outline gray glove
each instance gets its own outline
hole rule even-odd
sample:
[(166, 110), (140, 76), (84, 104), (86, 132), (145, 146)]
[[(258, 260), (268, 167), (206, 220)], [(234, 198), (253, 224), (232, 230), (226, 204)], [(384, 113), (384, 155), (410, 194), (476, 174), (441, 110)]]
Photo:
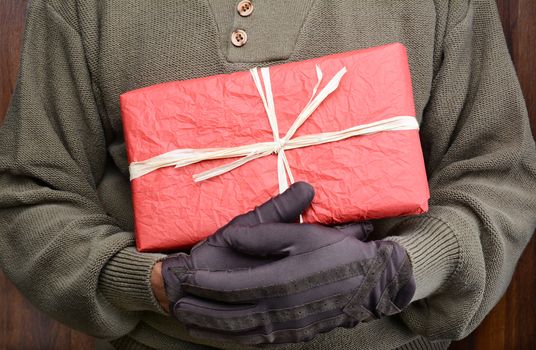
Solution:
[(191, 336), (247, 344), (275, 344), (308, 341), (318, 334), (339, 327), (353, 327), (358, 323), (397, 313), (411, 301), (415, 288), (411, 265), (403, 248), (395, 242), (388, 241), (362, 242), (371, 229), (370, 223), (359, 223), (337, 228), (311, 224), (291, 224), (309, 204), (313, 196), (313, 188), (304, 183), (295, 183), (289, 190), (248, 214), (237, 218), (194, 248), (190, 255), (179, 254), (163, 262), (164, 280), (170, 291), (173, 315), (188, 328)]

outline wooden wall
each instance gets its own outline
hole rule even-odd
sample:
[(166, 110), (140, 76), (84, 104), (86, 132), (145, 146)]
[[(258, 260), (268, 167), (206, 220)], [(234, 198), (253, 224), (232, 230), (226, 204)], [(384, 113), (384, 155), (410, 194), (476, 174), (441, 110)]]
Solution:
[[(477, 330), (464, 340), (454, 343), (451, 348), (457, 350), (474, 349), (478, 350), (499, 349), (536, 349), (536, 303), (534, 299), (536, 292), (536, 236), (530, 243), (522, 256), (511, 284), (506, 294)], [(71, 329), (47, 317), (30, 304), (0, 272), (0, 350), (51, 349), (93, 349), (95, 343), (92, 338)], [(533, 132), (536, 136), (536, 0), (496, 0), (501, 14), (503, 26), (511, 54), (527, 101)], [(20, 43), (27, 0), (0, 0), (0, 121), (2, 120), (8, 105), (15, 83), (18, 66)]]

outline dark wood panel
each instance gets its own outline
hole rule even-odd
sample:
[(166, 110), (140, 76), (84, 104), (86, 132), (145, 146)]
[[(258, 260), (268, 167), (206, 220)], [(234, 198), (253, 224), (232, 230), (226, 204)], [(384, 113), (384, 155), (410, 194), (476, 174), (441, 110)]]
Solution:
[(2, 121), (9, 102), (13, 87), (14, 87), (19, 63), (19, 53), (21, 41), (21, 35), (23, 28), (23, 21), (27, 0), (0, 0), (0, 122)]
[[(451, 348), (456, 350), (477, 349), (536, 349), (536, 304), (533, 300), (536, 290), (536, 238), (533, 238), (521, 258), (510, 286), (505, 295), (476, 331), (464, 340), (454, 343)], [(0, 350), (51, 349), (77, 349), (88, 350), (94, 348), (94, 339), (55, 321), (43, 314), (27, 301), (0, 271)], [(527, 103), (533, 131), (536, 135), (536, 0), (497, 0), (506, 37)], [(0, 122), (6, 112), (16, 77), (24, 15), (28, 0), (0, 0)]]

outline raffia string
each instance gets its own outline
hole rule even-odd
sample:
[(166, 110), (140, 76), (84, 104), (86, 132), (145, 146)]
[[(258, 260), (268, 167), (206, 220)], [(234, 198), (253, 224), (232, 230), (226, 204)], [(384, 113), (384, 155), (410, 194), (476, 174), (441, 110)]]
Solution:
[(243, 157), (239, 159), (198, 174), (193, 175), (193, 181), (199, 182), (225, 173), (255, 159), (273, 154), (277, 154), (279, 190), (281, 194), (289, 186), (287, 178), (293, 183), (294, 179), (287, 159), (285, 155), (285, 150), (300, 148), (338, 141), (355, 136), (366, 135), (384, 131), (410, 130), (419, 129), (418, 122), (414, 116), (398, 116), (367, 124), (359, 125), (339, 131), (305, 135), (292, 138), (297, 130), (326, 98), (338, 87), (341, 79), (346, 72), (345, 66), (316, 94), (322, 79), (322, 70), (316, 65), (317, 82), (313, 90), (310, 100), (300, 113), (283, 138), (279, 138), (279, 133), (268, 67), (259, 68), (263, 79), (261, 83), (257, 68), (249, 69), (254, 81), (266, 111), (273, 134), (274, 141), (233, 147), (191, 149), (177, 149), (143, 161), (132, 162), (129, 167), (131, 181), (160, 168), (172, 166), (177, 168), (186, 166), (206, 160)]

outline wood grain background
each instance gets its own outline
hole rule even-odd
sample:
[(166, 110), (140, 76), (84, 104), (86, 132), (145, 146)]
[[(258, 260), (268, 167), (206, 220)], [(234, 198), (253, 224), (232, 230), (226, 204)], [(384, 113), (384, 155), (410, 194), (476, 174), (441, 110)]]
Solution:
[[(451, 348), (457, 350), (474, 349), (478, 350), (499, 349), (536, 349), (536, 264), (536, 235), (528, 245), (519, 263), (511, 285), (505, 295), (476, 331), (464, 340), (454, 343)], [(94, 348), (94, 339), (57, 322), (44, 315), (28, 302), (0, 271), (0, 350), (24, 350), (75, 349), (88, 350)], [(506, 39), (527, 101), (533, 134), (536, 135), (536, 0), (496, 0), (501, 16)], [(27, 0), (0, 0), (0, 123), (3, 118), (13, 90), (18, 68), (19, 53)]]

